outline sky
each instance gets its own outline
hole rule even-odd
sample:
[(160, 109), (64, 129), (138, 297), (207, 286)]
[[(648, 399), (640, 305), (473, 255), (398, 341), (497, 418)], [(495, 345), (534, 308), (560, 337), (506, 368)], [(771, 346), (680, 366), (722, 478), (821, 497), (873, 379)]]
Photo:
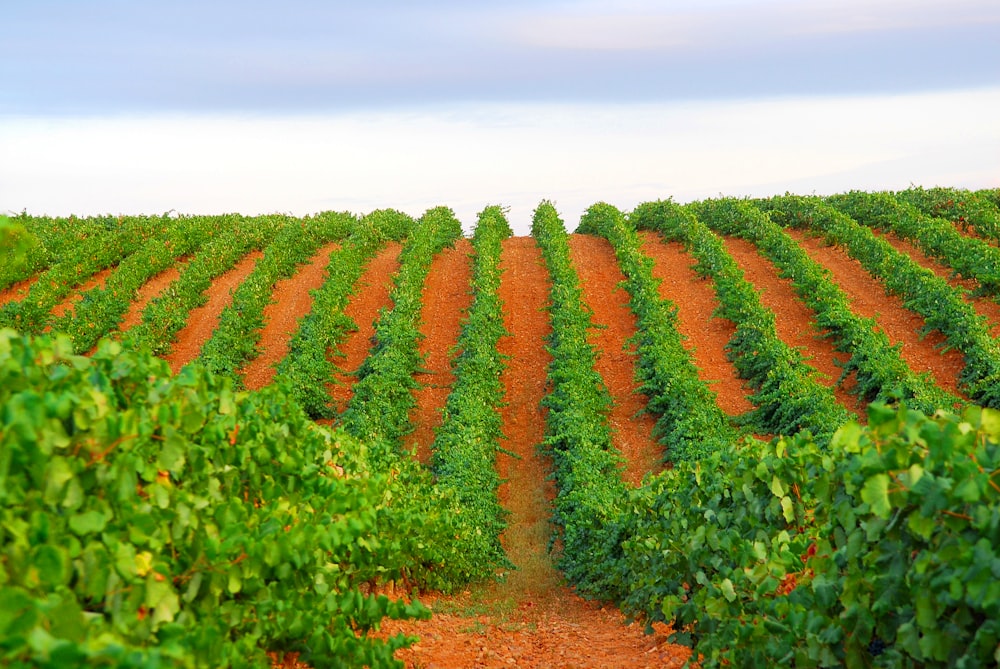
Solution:
[(310, 0), (176, 0), (158, 3), (129, 0), (8, 0), (0, 9), (6, 55), (0, 62), (0, 211), (53, 215), (284, 212), (301, 215), (327, 210), (367, 211), (392, 206), (417, 216), (431, 206), (450, 205), (468, 229), (486, 204), (506, 205), (516, 232), (525, 234), (538, 201), (552, 199), (571, 230), (588, 205), (604, 200), (628, 210), (643, 201), (671, 197), (680, 202), (709, 197), (899, 189), (911, 186), (1000, 187), (1000, 4), (994, 0), (649, 0), (590, 1), (372, 0), (365, 3)]

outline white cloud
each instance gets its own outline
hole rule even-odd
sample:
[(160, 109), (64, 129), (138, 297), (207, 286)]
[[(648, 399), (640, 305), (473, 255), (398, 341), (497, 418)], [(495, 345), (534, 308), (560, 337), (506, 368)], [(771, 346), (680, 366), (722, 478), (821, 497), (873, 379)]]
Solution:
[(555, 10), (525, 12), (512, 21), (510, 29), (516, 40), (524, 45), (560, 49), (641, 51), (648, 50), (676, 50), (730, 45), (765, 44), (772, 40), (833, 34), (848, 34), (977, 26), (1000, 23), (1000, 5), (990, 0), (788, 0), (752, 1), (718, 0), (713, 2), (635, 2), (623, 3), (593, 2), (580, 5), (564, 5)]
[(363, 212), (380, 207), (397, 207), (416, 215), (435, 205), (451, 205), (468, 227), (485, 204), (508, 204), (517, 232), (526, 234), (532, 210), (542, 198), (553, 199), (571, 229), (587, 205), (604, 200), (628, 209), (642, 201), (670, 196), (682, 201), (719, 195), (769, 195), (786, 191), (830, 193), (851, 188), (896, 189), (913, 183), (977, 188), (1000, 185), (1000, 88), (904, 96), (775, 99), (760, 101), (630, 105), (478, 105), (379, 113), (265, 118), (243, 117), (160, 117), (89, 119), (0, 119), (0, 209), (40, 214), (159, 213), (172, 209), (187, 213), (243, 212), (248, 214), (281, 211), (302, 214), (329, 209)]

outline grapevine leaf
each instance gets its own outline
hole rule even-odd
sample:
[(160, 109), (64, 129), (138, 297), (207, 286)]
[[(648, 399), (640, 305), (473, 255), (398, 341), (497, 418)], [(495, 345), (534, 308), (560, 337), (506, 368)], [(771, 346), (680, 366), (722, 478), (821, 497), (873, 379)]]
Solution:
[(891, 509), (891, 505), (888, 496), (889, 477), (885, 474), (878, 474), (867, 479), (861, 492), (862, 500), (870, 505), (872, 513), (881, 518), (888, 519)]

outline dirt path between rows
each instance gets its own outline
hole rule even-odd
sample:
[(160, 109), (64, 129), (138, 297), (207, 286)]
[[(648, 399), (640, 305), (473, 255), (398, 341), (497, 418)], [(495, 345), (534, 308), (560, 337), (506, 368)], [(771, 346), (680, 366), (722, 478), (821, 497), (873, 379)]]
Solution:
[[(50, 313), (53, 318), (60, 318), (75, 311), (75, 305), (82, 300), (84, 293), (95, 288), (103, 288), (115, 267), (110, 267), (99, 271), (73, 290), (69, 296), (53, 308)], [(50, 331), (47, 326), (44, 331)]]
[(742, 238), (722, 237), (728, 251), (743, 271), (746, 279), (759, 290), (761, 303), (775, 314), (777, 334), (789, 346), (800, 349), (808, 364), (820, 372), (816, 380), (833, 389), (835, 397), (841, 405), (856, 414), (856, 418), (863, 420), (865, 412), (857, 397), (850, 394), (844, 385), (834, 385), (843, 370), (835, 362), (846, 363), (851, 355), (836, 351), (831, 339), (821, 337), (813, 322), (815, 315), (796, 295), (791, 279), (781, 278), (775, 265), (760, 254), (756, 246)]
[(548, 480), (549, 462), (535, 452), (544, 435), (544, 414), (539, 404), (545, 392), (549, 356), (543, 345), (549, 326), (547, 311), (549, 279), (537, 245), (531, 237), (517, 237), (505, 240), (500, 264), (504, 272), (499, 294), (504, 302), (504, 324), (511, 335), (501, 339), (497, 349), (510, 358), (501, 379), (506, 391), (502, 415), (506, 441), (503, 446), (518, 456), (498, 455), (497, 468), (504, 483), (500, 490), (501, 502), (512, 512), (502, 542), (516, 568), (504, 582), (475, 588), (457, 597), (424, 597), (435, 613), (429, 622), (386, 623), (387, 633), (402, 631), (422, 637), (418, 644), (396, 654), (411, 669), (451, 669), (515, 667), (529, 669), (681, 667), (689, 655), (689, 649), (664, 643), (666, 630), (658, 626), (656, 635), (644, 635), (642, 625), (625, 626), (617, 609), (582, 600), (566, 587), (548, 555), (550, 501), (554, 494), (552, 482)]
[(649, 399), (640, 393), (635, 378), (637, 358), (629, 341), (636, 333), (636, 319), (629, 306), (629, 293), (619, 284), (626, 280), (619, 267), (613, 248), (606, 239), (591, 235), (573, 234), (568, 237), (571, 260), (580, 279), (584, 300), (593, 313), (592, 321), (598, 329), (591, 331), (589, 339), (599, 353), (595, 366), (612, 396), (614, 402), (609, 417), (613, 444), (625, 458), (623, 480), (638, 486), (645, 474), (662, 470), (664, 448), (652, 437), (657, 418), (650, 413), (641, 413)]
[[(909, 256), (921, 266), (932, 271), (939, 277), (949, 282), (953, 287), (962, 288), (970, 292), (979, 289), (979, 283), (974, 279), (965, 279), (952, 275), (952, 269), (943, 263), (928, 256), (914, 244), (893, 234), (876, 233), (897, 250)], [(976, 312), (987, 319), (991, 333), (993, 337), (1000, 337), (1000, 304), (996, 300), (1000, 298), (976, 297), (967, 293), (963, 298), (972, 305)]]
[(326, 277), (326, 268), (331, 254), (339, 248), (339, 243), (330, 243), (323, 246), (305, 263), (297, 268), (291, 277), (275, 282), (271, 301), (264, 309), (264, 321), (259, 344), (260, 354), (246, 365), (241, 373), (247, 388), (252, 390), (262, 388), (272, 382), (276, 371), (274, 366), (287, 355), (290, 341), (298, 326), (298, 321), (309, 313), (313, 300), (312, 291), (320, 288)]
[(0, 307), (10, 302), (23, 300), (27, 295), (34, 284), (40, 278), (37, 275), (30, 278), (15, 283), (0, 291)]
[(372, 346), (372, 342), (375, 332), (375, 322), (382, 307), (391, 308), (390, 296), (393, 278), (399, 267), (399, 261), (402, 245), (397, 242), (390, 242), (369, 261), (356, 284), (354, 292), (344, 309), (344, 313), (354, 321), (358, 329), (350, 333), (335, 353), (331, 351), (331, 359), (336, 369), (333, 382), (329, 384), (328, 391), (337, 413), (343, 412), (352, 396), (352, 385), (355, 379), (353, 375), (362, 364)]
[(192, 310), (184, 327), (178, 332), (170, 352), (166, 358), (174, 375), (186, 364), (197, 358), (204, 344), (211, 336), (218, 325), (222, 311), (232, 302), (232, 294), (252, 271), (258, 259), (264, 256), (261, 251), (253, 251), (242, 259), (232, 268), (214, 279), (210, 287), (205, 292), (209, 300), (203, 305)]
[(137, 292), (136, 298), (130, 305), (118, 328), (119, 332), (123, 333), (142, 322), (142, 312), (151, 301), (165, 291), (168, 286), (179, 278), (186, 264), (182, 259), (178, 263), (150, 278)]
[(659, 291), (661, 296), (677, 305), (678, 331), (686, 338), (685, 347), (691, 352), (700, 377), (717, 393), (717, 404), (727, 415), (736, 416), (752, 410), (754, 406), (747, 398), (747, 391), (735, 368), (726, 356), (725, 347), (735, 332), (733, 323), (725, 319), (714, 317), (713, 312), (718, 305), (712, 282), (699, 276), (693, 269), (695, 262), (680, 243), (663, 241), (655, 231), (640, 232), (644, 252), (654, 260), (653, 275), (662, 280)]
[(921, 340), (919, 333), (924, 324), (923, 317), (904, 307), (900, 298), (886, 293), (883, 285), (866, 271), (859, 261), (852, 258), (841, 247), (826, 245), (822, 239), (798, 230), (786, 230), (812, 258), (831, 271), (834, 280), (847, 295), (853, 312), (867, 318), (874, 318), (893, 344), (902, 343), (900, 355), (913, 371), (919, 373), (930, 372), (939, 386), (952, 393), (963, 397), (957, 386), (958, 376), (964, 365), (964, 355), (955, 349), (942, 353), (940, 347), (946, 342), (940, 332), (933, 331)]
[(472, 302), (471, 284), (472, 276), (472, 246), (469, 240), (461, 239), (451, 248), (445, 248), (434, 257), (424, 284), (421, 317), (421, 332), (423, 336), (418, 349), (425, 358), (423, 369), (414, 377), (420, 386), (415, 393), (416, 405), (409, 418), (416, 428), (407, 438), (408, 445), (416, 445), (418, 458), (425, 463), (429, 462), (435, 431), (442, 419), (441, 413), (455, 379), (451, 366), (452, 354), (461, 333), (461, 322)]

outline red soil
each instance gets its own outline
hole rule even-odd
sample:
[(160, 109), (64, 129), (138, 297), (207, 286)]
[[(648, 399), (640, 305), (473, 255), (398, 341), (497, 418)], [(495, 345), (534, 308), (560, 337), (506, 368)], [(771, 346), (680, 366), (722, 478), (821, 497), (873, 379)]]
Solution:
[(678, 308), (678, 330), (686, 339), (685, 346), (692, 354), (701, 379), (709, 384), (717, 394), (717, 403), (724, 412), (731, 416), (740, 415), (755, 408), (746, 396), (746, 390), (734, 367), (726, 357), (725, 347), (735, 331), (735, 326), (728, 320), (714, 317), (713, 313), (718, 304), (712, 284), (709, 280), (701, 278), (692, 268), (695, 262), (684, 250), (682, 245), (676, 242), (666, 243), (654, 232), (646, 231), (640, 233), (643, 243), (643, 251), (654, 260), (653, 275), (663, 280), (660, 286), (660, 297), (671, 300)]
[(190, 311), (186, 325), (178, 333), (171, 351), (166, 357), (172, 371), (175, 375), (183, 366), (196, 358), (200, 353), (202, 347), (217, 327), (222, 312), (232, 301), (232, 294), (252, 271), (258, 259), (264, 255), (261, 251), (254, 251), (245, 257), (231, 269), (214, 279), (210, 287), (205, 292), (209, 300), (203, 305)]
[(662, 467), (663, 449), (652, 436), (656, 418), (648, 413), (641, 413), (649, 400), (639, 392), (635, 377), (635, 347), (627, 342), (636, 334), (636, 319), (629, 307), (629, 294), (619, 284), (626, 279), (619, 267), (613, 248), (607, 240), (596, 236), (574, 234), (569, 237), (571, 259), (580, 279), (584, 300), (593, 312), (592, 321), (597, 328), (591, 332), (589, 339), (599, 353), (595, 366), (612, 396), (614, 402), (609, 418), (614, 445), (625, 458), (623, 480), (638, 486), (646, 473), (659, 471)]
[(849, 394), (843, 385), (833, 387), (842, 371), (834, 361), (846, 362), (851, 356), (836, 351), (831, 340), (820, 336), (813, 323), (814, 313), (795, 294), (791, 279), (780, 278), (776, 267), (768, 260), (762, 256), (753, 244), (740, 238), (724, 237), (723, 240), (730, 254), (744, 272), (745, 278), (759, 290), (761, 303), (775, 313), (778, 336), (788, 345), (800, 349), (809, 364), (821, 373), (816, 379), (827, 386), (832, 388), (837, 399), (845, 408), (859, 413), (858, 397)]
[(119, 327), (119, 332), (124, 332), (142, 322), (142, 312), (152, 299), (159, 295), (172, 283), (179, 278), (184, 264), (178, 264), (171, 267), (154, 276), (139, 289), (135, 300), (130, 306)]
[(441, 423), (442, 410), (455, 379), (451, 367), (452, 351), (456, 347), (461, 330), (461, 321), (471, 304), (472, 246), (468, 239), (457, 240), (454, 248), (445, 248), (434, 257), (424, 286), (421, 319), (421, 332), (423, 338), (418, 349), (425, 358), (423, 369), (414, 377), (421, 387), (415, 392), (416, 406), (409, 417), (416, 428), (407, 441), (416, 444), (418, 458), (425, 463), (429, 462), (435, 430)]
[(548, 356), (543, 341), (550, 328), (545, 307), (548, 301), (549, 279), (534, 239), (521, 237), (505, 240), (500, 264), (504, 272), (499, 294), (504, 302), (504, 323), (511, 336), (502, 338), (497, 349), (509, 358), (501, 379), (506, 392), (502, 418), (507, 441), (503, 446), (518, 457), (500, 454), (496, 464), (504, 483), (499, 490), (501, 501), (512, 513), (502, 543), (517, 568), (503, 582), (455, 598), (431, 597), (423, 599), (436, 613), (429, 622), (386, 623), (386, 633), (404, 632), (421, 636), (421, 642), (396, 654), (410, 668), (464, 669), (470, 667), (568, 668), (573, 667), (679, 667), (687, 660), (689, 649), (665, 643), (666, 628), (657, 626), (657, 636), (645, 636), (641, 625), (624, 626), (619, 611), (582, 600), (565, 587), (547, 555), (553, 485), (547, 478), (550, 463), (535, 452), (544, 435), (544, 414), (539, 404), (545, 393)]
[(354, 321), (358, 328), (349, 335), (338, 349), (339, 356), (333, 360), (337, 368), (334, 382), (330, 384), (328, 390), (337, 412), (343, 411), (352, 396), (351, 385), (354, 380), (353, 374), (362, 364), (370, 349), (375, 332), (375, 322), (382, 307), (391, 308), (390, 294), (392, 287), (392, 278), (398, 269), (402, 245), (397, 242), (390, 242), (369, 262), (356, 285), (354, 294), (344, 309), (344, 313)]
[[(929, 257), (913, 243), (902, 239), (894, 234), (882, 234), (882, 238), (899, 251), (908, 255), (921, 266), (931, 270), (938, 276), (948, 281), (950, 285), (970, 291), (974, 291), (979, 288), (979, 283), (973, 279), (963, 279), (952, 275), (952, 270), (941, 262)], [(1000, 298), (991, 299), (984, 297), (977, 297), (967, 294), (963, 297), (971, 304), (978, 313), (986, 318), (991, 329), (992, 336), (1000, 338), (1000, 304), (995, 300)]]
[(261, 331), (260, 354), (242, 370), (245, 385), (249, 389), (259, 389), (271, 383), (275, 374), (274, 366), (284, 358), (288, 351), (290, 340), (296, 329), (298, 320), (308, 314), (312, 306), (313, 298), (310, 292), (321, 287), (326, 277), (325, 271), (330, 255), (340, 246), (334, 242), (321, 247), (304, 265), (299, 267), (294, 275), (275, 284), (271, 302), (264, 309), (264, 326)]
[(939, 386), (954, 394), (962, 396), (957, 387), (958, 376), (964, 365), (963, 355), (957, 349), (942, 353), (940, 348), (944, 343), (944, 338), (937, 330), (920, 339), (919, 332), (925, 323), (922, 317), (904, 307), (901, 300), (896, 296), (887, 294), (882, 284), (868, 273), (858, 261), (852, 258), (840, 247), (826, 245), (821, 239), (797, 230), (787, 230), (810, 256), (831, 271), (836, 282), (848, 296), (852, 311), (865, 318), (874, 318), (893, 344), (902, 343), (901, 356), (916, 373), (930, 372)]
[(53, 318), (60, 318), (73, 311), (76, 304), (83, 299), (83, 294), (87, 291), (100, 287), (103, 288), (114, 268), (105, 268), (92, 276), (82, 284), (76, 287), (70, 295), (62, 302), (54, 307), (50, 313)]
[(11, 301), (21, 301), (28, 293), (32, 285), (38, 280), (38, 276), (35, 276), (15, 283), (0, 291), (0, 307)]

